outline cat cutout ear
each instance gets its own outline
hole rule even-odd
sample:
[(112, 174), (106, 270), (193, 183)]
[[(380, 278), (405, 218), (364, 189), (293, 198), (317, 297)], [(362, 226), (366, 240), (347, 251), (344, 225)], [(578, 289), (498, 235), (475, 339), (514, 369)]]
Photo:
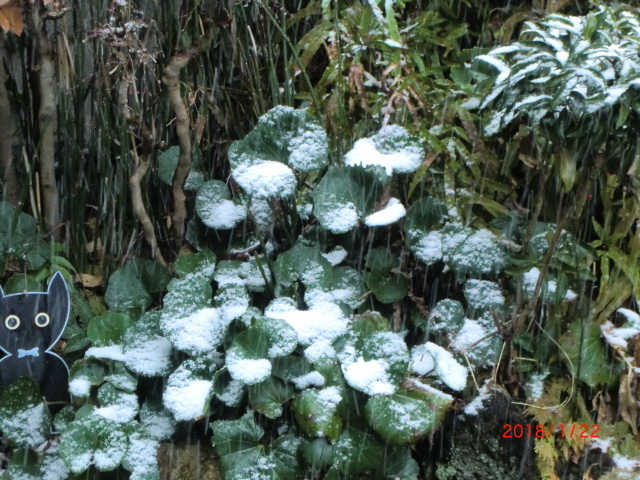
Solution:
[(52, 348), (58, 341), (62, 335), (67, 323), (70, 311), (70, 297), (68, 287), (61, 273), (56, 271), (50, 282), (47, 293), (48, 295), (48, 314), (51, 320), (52, 338), (52, 342), (48, 347), (48, 349)]

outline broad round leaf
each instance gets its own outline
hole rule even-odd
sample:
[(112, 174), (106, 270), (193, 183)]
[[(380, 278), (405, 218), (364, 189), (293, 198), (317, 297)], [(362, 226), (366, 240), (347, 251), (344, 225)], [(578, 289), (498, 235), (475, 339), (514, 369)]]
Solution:
[(47, 407), (37, 385), (30, 377), (20, 377), (4, 388), (0, 397), (0, 430), (7, 439), (16, 445), (36, 448), (46, 441), (49, 436), (51, 421)]
[(245, 205), (238, 204), (230, 199), (230, 194), (226, 185), (222, 182), (217, 180), (213, 180), (203, 184), (199, 189), (196, 198), (196, 211), (203, 224), (210, 228), (219, 229), (231, 229), (246, 218), (247, 210)]
[(101, 471), (107, 471), (114, 470), (121, 462), (127, 450), (127, 436), (123, 431), (120, 424), (95, 415), (87, 415), (76, 420), (61, 433), (59, 449), (60, 454), (68, 468), (74, 473), (82, 473), (92, 465)]
[(299, 398), (293, 402), (292, 409), (297, 422), (308, 435), (315, 436), (326, 436), (330, 441), (335, 442), (338, 438), (342, 430), (343, 422), (337, 412), (337, 405), (343, 400), (339, 388), (331, 386), (321, 390), (307, 389), (302, 391)]
[(384, 440), (393, 445), (408, 443), (412, 444), (435, 431), (444, 417), (446, 411), (453, 399), (447, 395), (434, 389), (430, 391), (415, 391), (401, 390), (390, 396), (373, 396), (367, 402), (365, 410), (369, 423)]

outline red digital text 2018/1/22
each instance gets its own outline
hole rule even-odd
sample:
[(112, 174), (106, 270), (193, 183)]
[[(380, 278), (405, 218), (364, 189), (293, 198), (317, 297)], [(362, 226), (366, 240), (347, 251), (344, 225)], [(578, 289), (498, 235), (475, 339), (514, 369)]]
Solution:
[(599, 438), (598, 432), (600, 428), (598, 424), (560, 424), (547, 426), (539, 424), (504, 424), (502, 438), (541, 438), (550, 437), (556, 435), (562, 438)]

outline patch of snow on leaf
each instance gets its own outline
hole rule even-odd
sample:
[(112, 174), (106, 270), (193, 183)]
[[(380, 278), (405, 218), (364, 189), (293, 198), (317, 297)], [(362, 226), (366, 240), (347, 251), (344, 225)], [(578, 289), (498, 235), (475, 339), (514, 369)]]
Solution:
[(111, 346), (99, 347), (92, 347), (88, 349), (85, 353), (85, 358), (91, 358), (106, 359), (120, 361), (126, 361), (126, 357), (123, 351), (122, 345), (109, 345)]
[(341, 246), (337, 246), (329, 252), (321, 255), (333, 266), (338, 266), (347, 256), (347, 251)]
[[(442, 238), (440, 232), (436, 231), (432, 231), (423, 236), (412, 249), (417, 258), (429, 265), (442, 260)], [(413, 235), (416, 230), (413, 230), (409, 235)]]
[(286, 165), (280, 162), (262, 160), (250, 165), (245, 164), (237, 167), (232, 174), (237, 183), (250, 195), (262, 198), (266, 198), (274, 196), (279, 198), (289, 196), (295, 191), (296, 185), (296, 177), (292, 170)]
[(429, 341), (428, 343), (416, 346), (412, 349), (411, 356), (411, 369), (420, 375), (425, 375), (434, 370), (440, 380), (453, 390), (460, 391), (464, 389), (466, 385), (468, 372), (466, 368), (456, 361), (452, 354), (442, 347)]
[(271, 375), (272, 367), (271, 362), (267, 359), (253, 359), (241, 358), (230, 351), (227, 355), (226, 365), (233, 379), (238, 380), (246, 384), (251, 385), (259, 383), (265, 380)]
[(136, 394), (121, 393), (123, 394), (118, 395), (117, 403), (100, 407), (94, 410), (94, 414), (102, 417), (117, 423), (126, 423), (134, 419), (138, 413), (138, 400)]
[(385, 208), (377, 212), (373, 213), (365, 218), (365, 224), (368, 226), (382, 226), (391, 224), (406, 216), (406, 209), (397, 198), (391, 198)]
[(208, 205), (207, 208), (202, 208), (197, 212), (204, 223), (211, 228), (218, 229), (230, 229), (234, 227), (246, 217), (246, 207), (242, 205), (237, 205), (232, 200), (222, 199), (219, 203)]
[(148, 376), (162, 375), (170, 368), (172, 347), (171, 342), (166, 338), (159, 335), (145, 335), (138, 338), (124, 348), (125, 360), (125, 365), (131, 370), (139, 375)]
[(389, 395), (395, 393), (396, 388), (391, 382), (384, 364), (377, 360), (366, 361), (361, 357), (354, 362), (346, 365), (342, 363), (342, 369), (346, 380), (349, 385), (369, 395)]
[(346, 233), (356, 226), (357, 226), (359, 217), (356, 207), (352, 202), (345, 203), (347, 204), (336, 203), (329, 209), (325, 209), (322, 214), (322, 226), (335, 234)]
[(345, 164), (348, 166), (360, 166), (377, 165), (383, 167), (390, 177), (394, 171), (403, 172), (408, 172), (415, 171), (420, 165), (422, 159), (420, 155), (413, 154), (401, 151), (397, 151), (392, 153), (381, 153), (376, 146), (372, 138), (364, 138), (356, 141), (352, 149), (345, 156)]
[(471, 307), (481, 310), (494, 309), (501, 307), (505, 305), (505, 298), (497, 284), (493, 282), (484, 280), (471, 280), (466, 281), (464, 288), (464, 292), (465, 298)]
[(292, 379), (292, 381), (297, 389), (303, 390), (311, 386), (320, 387), (324, 386), (325, 380), (323, 376), (317, 371), (313, 371), (306, 374)]
[(179, 350), (194, 353), (205, 353), (213, 350), (218, 346), (226, 332), (228, 322), (221, 318), (216, 308), (203, 308), (183, 318), (175, 317), (171, 312), (163, 313), (161, 321), (161, 327), (168, 335), (175, 348)]
[(175, 419), (179, 421), (187, 421), (202, 417), (207, 403), (211, 395), (213, 384), (211, 381), (195, 378), (190, 370), (180, 366), (169, 378), (167, 382), (167, 386), (163, 395), (163, 402), (166, 408), (171, 411)]
[(314, 305), (311, 309), (304, 311), (299, 310), (290, 304), (289, 300), (281, 298), (272, 301), (265, 311), (265, 315), (272, 318), (281, 319), (285, 321), (295, 329), (298, 334), (298, 342), (306, 347), (319, 340), (325, 340), (332, 341), (346, 331), (347, 325), (347, 320), (344, 315), (339, 306), (332, 303), (319, 303)]
[(89, 396), (91, 384), (87, 376), (80, 376), (75, 378), (69, 382), (69, 391), (71, 395), (83, 398)]
[(129, 437), (129, 446), (124, 461), (131, 472), (130, 480), (146, 480), (159, 477), (159, 472), (157, 458), (157, 453), (159, 445), (158, 441), (146, 437), (134, 431)]
[(48, 437), (48, 420), (45, 403), (38, 403), (22, 410), (13, 416), (0, 419), (0, 427), (5, 435), (10, 434), (10, 438), (19, 439), (19, 443), (35, 448), (44, 443)]

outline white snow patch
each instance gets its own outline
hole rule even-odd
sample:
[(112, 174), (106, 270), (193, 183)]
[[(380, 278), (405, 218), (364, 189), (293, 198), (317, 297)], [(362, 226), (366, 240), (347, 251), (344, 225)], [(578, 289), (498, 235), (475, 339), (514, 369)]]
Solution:
[(412, 349), (411, 356), (411, 369), (420, 375), (425, 375), (430, 373), (433, 369), (440, 380), (453, 390), (459, 391), (463, 390), (466, 385), (467, 379), (467, 369), (455, 360), (452, 354), (439, 345), (429, 342), (428, 343), (416, 346)]
[(239, 357), (231, 351), (227, 354), (226, 365), (233, 379), (238, 380), (246, 384), (250, 385), (259, 383), (263, 381), (271, 375), (272, 367), (271, 362), (267, 359), (248, 359)]
[(391, 198), (388, 202), (387, 206), (383, 209), (370, 215), (365, 218), (365, 224), (368, 226), (382, 226), (391, 224), (406, 216), (406, 209), (399, 200), (395, 198)]
[(138, 400), (135, 394), (122, 393), (118, 397), (117, 403), (100, 407), (94, 410), (94, 414), (118, 423), (126, 423), (134, 419), (138, 412)]
[(281, 298), (273, 300), (265, 311), (265, 315), (272, 318), (281, 319), (285, 321), (295, 329), (298, 334), (298, 340), (301, 345), (308, 346), (319, 340), (326, 340), (330, 342), (345, 332), (347, 327), (347, 320), (339, 307), (332, 303), (325, 303), (317, 302), (311, 309), (304, 311), (298, 310), (295, 306), (291, 304), (291, 300), (286, 298)]
[(414, 152), (398, 151), (391, 153), (381, 153), (376, 146), (373, 138), (364, 138), (355, 142), (353, 149), (345, 155), (345, 164), (348, 166), (360, 166), (377, 165), (383, 167), (388, 175), (391, 176), (393, 172), (410, 172), (414, 171), (420, 166), (423, 156)]
[(125, 365), (131, 370), (138, 374), (146, 376), (153, 376), (160, 375), (166, 372), (170, 365), (172, 348), (171, 342), (166, 338), (159, 335), (145, 335), (140, 341), (136, 341), (131, 344), (126, 346), (124, 350), (125, 357)]
[(235, 204), (232, 200), (222, 199), (220, 202), (207, 206), (207, 208), (199, 208), (198, 214), (206, 225), (215, 229), (230, 229), (246, 218), (247, 210), (245, 206)]
[(356, 207), (352, 202), (344, 204), (337, 203), (333, 204), (331, 209), (325, 209), (322, 214), (322, 226), (336, 234), (346, 233), (356, 226), (358, 222), (358, 213)]
[(163, 402), (166, 408), (173, 413), (175, 419), (179, 421), (187, 421), (202, 417), (209, 398), (210, 398), (213, 387), (212, 381), (205, 380), (194, 378), (192, 372), (181, 365), (168, 379), (167, 386), (163, 395)]
[(366, 361), (361, 357), (354, 362), (346, 365), (343, 363), (342, 368), (346, 381), (353, 387), (369, 395), (389, 395), (395, 393), (396, 388), (391, 382), (384, 364), (377, 360)]
[(161, 327), (168, 335), (176, 349), (193, 353), (205, 353), (214, 350), (219, 344), (225, 334), (228, 323), (219, 313), (216, 308), (203, 308), (183, 318), (177, 318), (170, 313), (163, 314), (161, 321)]
[(303, 390), (311, 386), (320, 387), (324, 386), (325, 380), (323, 376), (317, 371), (313, 371), (306, 374), (292, 379), (292, 381), (298, 389)]
[(338, 266), (347, 256), (347, 251), (341, 246), (337, 246), (329, 252), (321, 255), (333, 266)]
[(84, 376), (80, 376), (75, 378), (69, 382), (69, 391), (71, 395), (83, 398), (89, 396), (91, 384), (88, 378)]
[(292, 194), (296, 187), (296, 178), (294, 172), (286, 165), (280, 162), (260, 160), (250, 165), (240, 165), (233, 171), (232, 175), (239, 185), (250, 195), (262, 198), (266, 198), (274, 196), (279, 197), (284, 197)]
[(109, 345), (111, 346), (99, 347), (92, 347), (88, 349), (85, 353), (85, 358), (91, 358), (106, 359), (120, 361), (125, 361), (126, 357), (123, 351), (122, 345)]

